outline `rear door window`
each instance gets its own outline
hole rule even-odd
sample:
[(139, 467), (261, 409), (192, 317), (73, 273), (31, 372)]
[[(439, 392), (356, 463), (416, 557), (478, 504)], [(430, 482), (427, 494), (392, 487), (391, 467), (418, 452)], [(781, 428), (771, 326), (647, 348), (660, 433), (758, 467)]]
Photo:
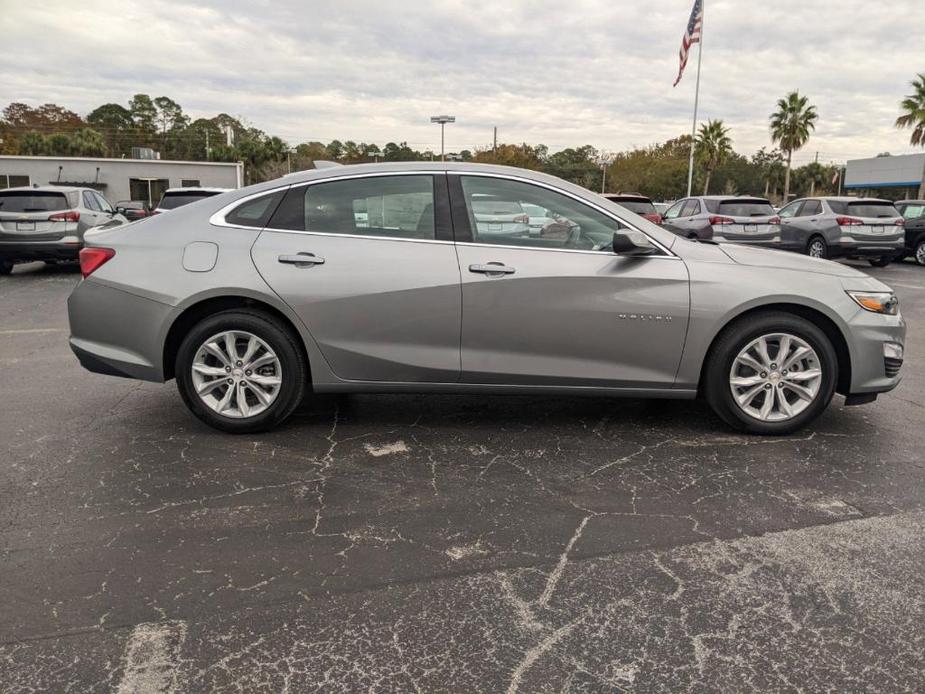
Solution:
[(93, 211), (101, 211), (102, 208), (100, 206), (94, 195), (89, 191), (83, 191), (82, 195), (83, 199), (84, 207)]
[(803, 202), (799, 212), (798, 216), (803, 217), (816, 215), (822, 213), (822, 207), (820, 201), (816, 200), (808, 200)]
[(693, 199), (687, 201), (682, 211), (680, 216), (685, 217), (689, 217), (698, 214), (700, 210), (700, 206), (698, 201)]
[(62, 193), (56, 192), (28, 191), (0, 191), (0, 213), (20, 213), (51, 212), (69, 209), (66, 196)]
[(377, 236), (391, 238), (430, 240), (435, 239), (434, 188), (433, 177), (429, 175), (396, 175), (359, 178), (295, 187), (289, 190), (266, 226), (270, 228), (333, 234)]

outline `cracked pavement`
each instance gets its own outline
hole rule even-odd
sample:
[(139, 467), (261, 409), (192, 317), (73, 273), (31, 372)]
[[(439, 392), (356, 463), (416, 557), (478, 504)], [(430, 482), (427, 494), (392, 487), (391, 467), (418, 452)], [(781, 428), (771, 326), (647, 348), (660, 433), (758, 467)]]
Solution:
[(925, 393), (925, 270), (907, 263), (870, 271), (897, 289), (910, 328), (902, 386), (871, 405), (845, 409), (840, 398), (809, 430), (778, 440), (730, 433), (701, 403), (607, 399), (396, 395), (314, 398), (277, 431), (254, 437), (230, 437), (209, 430), (186, 412), (173, 385), (140, 383), (85, 373), (67, 348), (66, 296), (79, 277), (74, 270), (31, 264), (0, 280), (0, 386), (4, 400), (0, 425), (0, 688), (5, 692), (284, 692), (444, 692), (921, 691), (925, 664)]

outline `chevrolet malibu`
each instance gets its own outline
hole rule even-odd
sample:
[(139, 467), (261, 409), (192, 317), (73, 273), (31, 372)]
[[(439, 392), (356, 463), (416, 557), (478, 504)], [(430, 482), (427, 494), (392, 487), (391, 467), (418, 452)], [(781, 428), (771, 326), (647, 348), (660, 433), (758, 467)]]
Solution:
[[(891, 288), (859, 271), (825, 260), (743, 246), (699, 242), (682, 238), (585, 189), (537, 172), (465, 163), (388, 163), (313, 170), (224, 194), (140, 222), (87, 234), (81, 257), (83, 278), (69, 298), (70, 344), (82, 365), (94, 372), (160, 382), (174, 378), (187, 408), (209, 425), (232, 434), (265, 430), (283, 421), (308, 393), (390, 392), (513, 393), (705, 399), (725, 422), (742, 431), (781, 435), (806, 425), (824, 410), (836, 392), (850, 405), (867, 403), (898, 385), (906, 328)], [(536, 233), (525, 224), (487, 231), (479, 218), (484, 199), (537, 206), (570, 223)], [(367, 212), (361, 227), (356, 211)]]

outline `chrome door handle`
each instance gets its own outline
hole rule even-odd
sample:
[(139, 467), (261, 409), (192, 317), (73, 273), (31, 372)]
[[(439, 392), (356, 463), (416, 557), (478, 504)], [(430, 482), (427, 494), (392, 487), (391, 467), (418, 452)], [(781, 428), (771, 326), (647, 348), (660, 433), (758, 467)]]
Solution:
[(469, 272), (478, 273), (491, 275), (496, 274), (512, 274), (515, 272), (515, 268), (503, 265), (502, 263), (492, 262), (485, 264), (473, 264), (469, 266)]
[(325, 263), (325, 259), (306, 252), (307, 253), (302, 253), (286, 255), (281, 255), (277, 258), (280, 263), (300, 265), (320, 265)]

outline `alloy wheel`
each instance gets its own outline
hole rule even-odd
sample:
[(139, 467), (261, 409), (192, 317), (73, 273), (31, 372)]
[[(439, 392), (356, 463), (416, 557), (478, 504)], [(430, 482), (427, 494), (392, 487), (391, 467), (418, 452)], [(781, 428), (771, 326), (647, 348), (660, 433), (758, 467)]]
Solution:
[(282, 370), (280, 360), (270, 346), (260, 338), (250, 332), (231, 330), (214, 335), (204, 342), (196, 352), (191, 368), (193, 388), (204, 404), (217, 413), (230, 418), (247, 418), (256, 416), (267, 410), (277, 398), (282, 384)]
[(810, 243), (808, 251), (808, 255), (812, 257), (819, 258), (825, 258), (825, 245), (823, 241), (816, 239)]
[(915, 257), (917, 264), (925, 266), (925, 242), (923, 242), (918, 244), (915, 251)]
[(823, 378), (822, 366), (816, 351), (803, 339), (788, 333), (770, 333), (757, 338), (748, 343), (734, 359), (729, 376), (729, 383), (734, 402), (745, 413), (755, 419), (766, 422), (786, 421), (797, 416), (814, 402), (820, 391)]

